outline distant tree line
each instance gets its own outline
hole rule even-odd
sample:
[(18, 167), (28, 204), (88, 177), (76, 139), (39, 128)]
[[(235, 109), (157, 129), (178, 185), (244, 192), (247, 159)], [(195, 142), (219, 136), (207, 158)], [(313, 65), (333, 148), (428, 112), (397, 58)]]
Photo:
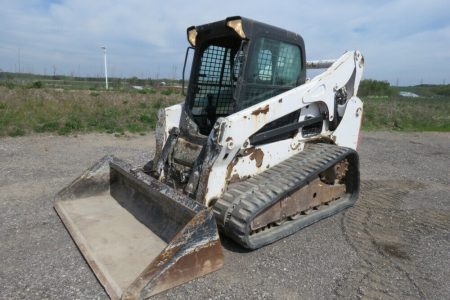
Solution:
[(420, 85), (421, 88), (421, 86), (429, 88), (434, 94), (442, 96), (450, 96), (450, 84), (446, 84), (448, 85)]
[(392, 95), (394, 91), (391, 87), (389, 82), (385, 81), (374, 80), (370, 79), (366, 79), (361, 81), (358, 91), (358, 96), (388, 96)]

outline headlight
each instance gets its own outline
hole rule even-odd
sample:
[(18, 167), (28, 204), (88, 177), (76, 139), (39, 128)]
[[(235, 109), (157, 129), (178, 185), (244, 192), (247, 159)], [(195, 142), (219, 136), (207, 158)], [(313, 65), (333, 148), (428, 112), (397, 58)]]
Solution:
[(244, 39), (246, 38), (242, 25), (242, 19), (233, 19), (235, 20), (230, 20), (226, 23), (228, 27), (232, 28), (242, 39)]
[(194, 26), (192, 26), (188, 28), (187, 33), (188, 40), (192, 47), (195, 47), (197, 34), (197, 31)]

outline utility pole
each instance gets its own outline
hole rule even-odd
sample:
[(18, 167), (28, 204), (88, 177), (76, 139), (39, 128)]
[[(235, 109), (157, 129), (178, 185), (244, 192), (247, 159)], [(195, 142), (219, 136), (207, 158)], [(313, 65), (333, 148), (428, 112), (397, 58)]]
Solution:
[(107, 67), (107, 63), (106, 50), (106, 46), (102, 46), (99, 48), (103, 49), (104, 55), (104, 66), (105, 72), (104, 70), (105, 74), (105, 88), (108, 89), (108, 84)]
[(18, 73), (20, 73), (21, 68), (20, 63), (21, 65), (20, 59), (21, 61), (21, 50), (22, 49), (18, 48)]

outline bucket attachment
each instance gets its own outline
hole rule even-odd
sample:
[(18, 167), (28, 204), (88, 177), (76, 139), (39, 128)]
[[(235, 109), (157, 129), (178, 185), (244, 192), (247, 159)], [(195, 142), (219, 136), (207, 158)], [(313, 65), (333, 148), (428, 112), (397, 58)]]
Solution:
[(143, 172), (112, 156), (106, 156), (56, 195), (55, 209), (98, 279), (112, 299), (142, 299), (219, 269), (223, 264), (223, 254), (213, 213), (211, 209), (178, 192)]

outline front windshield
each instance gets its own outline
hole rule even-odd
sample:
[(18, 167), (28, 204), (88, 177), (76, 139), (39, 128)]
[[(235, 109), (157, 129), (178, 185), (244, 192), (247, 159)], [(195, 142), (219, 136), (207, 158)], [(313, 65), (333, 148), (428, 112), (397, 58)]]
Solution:
[(207, 113), (206, 109), (209, 101), (209, 104), (215, 106), (216, 110), (216, 114), (223, 115), (231, 113), (233, 108), (233, 100), (231, 94), (231, 87), (232, 83), (231, 76), (231, 65), (230, 61), (231, 55), (231, 49), (214, 45), (210, 45), (204, 49), (201, 57), (198, 75), (196, 85), (196, 91), (192, 108), (192, 114), (196, 116), (206, 115)]
[(208, 132), (218, 117), (227, 116), (234, 112), (235, 106), (233, 95), (233, 86), (236, 82), (234, 76), (240, 72), (240, 65), (235, 65), (240, 44), (234, 41), (230, 42), (229, 38), (227, 45), (222, 40), (212, 41), (206, 46), (204, 46), (201, 52), (196, 74), (192, 85), (190, 106), (192, 115), (202, 131)]

